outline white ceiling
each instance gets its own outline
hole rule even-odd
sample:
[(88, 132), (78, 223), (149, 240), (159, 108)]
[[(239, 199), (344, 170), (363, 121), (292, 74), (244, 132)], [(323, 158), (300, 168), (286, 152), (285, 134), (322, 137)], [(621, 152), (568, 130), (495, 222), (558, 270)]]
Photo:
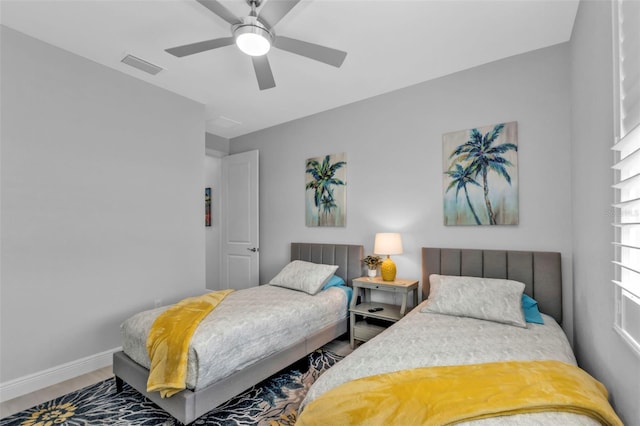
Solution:
[[(276, 33), (346, 51), (349, 55), (340, 69), (274, 48), (268, 54), (277, 87), (262, 92), (258, 89), (251, 61), (234, 46), (230, 46), (177, 59), (165, 52), (166, 48), (230, 35), (230, 25), (194, 0), (1, 0), (0, 22), (6, 26), (206, 105), (207, 131), (226, 138), (231, 138), (496, 60), (569, 40), (578, 6), (578, 0), (303, 0), (274, 27)], [(164, 68), (159, 74), (152, 76), (120, 62), (126, 54), (131, 54)], [(223, 5), (239, 16), (245, 16), (249, 9), (244, 0), (222, 0)]]

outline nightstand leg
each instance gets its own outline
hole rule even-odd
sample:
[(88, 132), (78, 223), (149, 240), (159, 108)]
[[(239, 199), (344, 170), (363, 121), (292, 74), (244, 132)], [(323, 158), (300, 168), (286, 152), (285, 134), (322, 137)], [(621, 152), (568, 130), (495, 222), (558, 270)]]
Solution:
[(349, 309), (354, 309), (357, 303), (357, 300), (359, 296), (360, 290), (358, 287), (355, 287), (353, 292), (349, 307)]
[(406, 292), (403, 294), (401, 307), (400, 311), (400, 315), (403, 316), (405, 315), (407, 303), (408, 294)]
[(351, 313), (350, 316), (350, 325), (349, 323), (350, 329), (350, 334), (349, 332), (350, 338), (350, 345), (351, 349), (354, 349), (355, 347), (354, 331), (355, 323), (356, 318), (354, 313)]

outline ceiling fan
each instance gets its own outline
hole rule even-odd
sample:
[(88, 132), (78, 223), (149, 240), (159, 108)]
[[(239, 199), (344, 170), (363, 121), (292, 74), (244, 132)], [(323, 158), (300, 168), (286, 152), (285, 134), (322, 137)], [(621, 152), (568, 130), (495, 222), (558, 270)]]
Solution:
[(263, 0), (246, 0), (251, 9), (248, 16), (242, 18), (238, 18), (217, 0), (196, 0), (202, 5), (221, 18), (231, 24), (231, 37), (213, 39), (170, 48), (165, 51), (177, 57), (182, 57), (235, 44), (242, 51), (251, 57), (259, 88), (263, 90), (275, 87), (275, 83), (269, 62), (266, 55), (271, 46), (321, 62), (337, 67), (341, 66), (347, 54), (346, 52), (292, 38), (276, 35), (273, 28), (300, 0), (268, 0), (257, 14), (257, 8), (262, 5)]

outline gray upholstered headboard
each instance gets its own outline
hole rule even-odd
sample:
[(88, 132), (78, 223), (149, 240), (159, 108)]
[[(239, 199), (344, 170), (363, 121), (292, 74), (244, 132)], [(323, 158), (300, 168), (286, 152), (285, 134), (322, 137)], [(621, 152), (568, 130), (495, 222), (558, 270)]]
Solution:
[(308, 243), (291, 243), (291, 260), (303, 260), (322, 264), (339, 265), (336, 274), (344, 279), (350, 287), (352, 284), (352, 280), (362, 276), (363, 266), (362, 262), (363, 256), (363, 245), (330, 244)]
[(525, 293), (537, 300), (540, 311), (553, 317), (560, 324), (562, 320), (562, 288), (561, 255), (557, 252), (515, 251), (503, 250), (461, 249), (438, 248), (422, 248), (422, 288), (423, 300), (427, 299), (429, 292), (429, 274), (435, 274), (510, 279), (525, 283)]

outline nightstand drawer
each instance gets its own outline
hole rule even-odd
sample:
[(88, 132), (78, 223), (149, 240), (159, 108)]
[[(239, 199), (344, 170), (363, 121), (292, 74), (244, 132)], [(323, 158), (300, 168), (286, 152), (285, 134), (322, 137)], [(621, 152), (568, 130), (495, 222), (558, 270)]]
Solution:
[(358, 285), (359, 288), (374, 290), (380, 290), (393, 293), (398, 292), (404, 293), (408, 290), (404, 287), (399, 287), (390, 285), (371, 283), (365, 283), (359, 282)]
[(353, 328), (353, 335), (354, 339), (361, 341), (365, 341), (369, 340), (379, 334), (387, 328), (379, 325), (370, 324), (365, 321), (358, 321)]

